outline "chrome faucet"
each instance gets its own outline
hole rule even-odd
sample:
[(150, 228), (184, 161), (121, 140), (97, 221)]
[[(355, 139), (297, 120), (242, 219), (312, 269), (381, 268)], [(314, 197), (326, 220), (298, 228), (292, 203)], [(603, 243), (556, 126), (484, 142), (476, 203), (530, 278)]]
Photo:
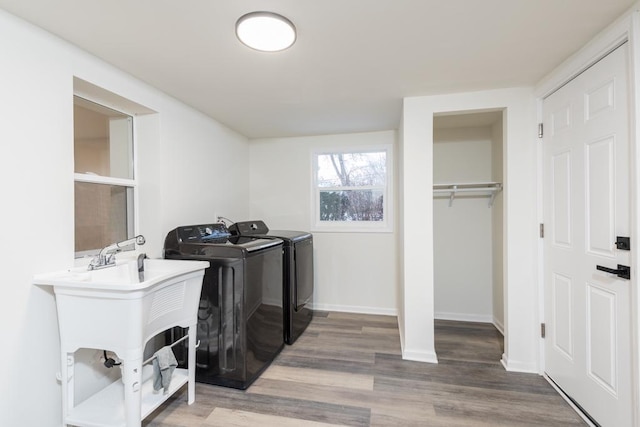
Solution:
[(99, 269), (115, 265), (115, 254), (122, 251), (125, 248), (132, 245), (144, 245), (146, 241), (143, 235), (139, 235), (135, 237), (121, 242), (115, 243), (103, 248), (91, 261), (88, 266), (88, 270), (92, 270)]

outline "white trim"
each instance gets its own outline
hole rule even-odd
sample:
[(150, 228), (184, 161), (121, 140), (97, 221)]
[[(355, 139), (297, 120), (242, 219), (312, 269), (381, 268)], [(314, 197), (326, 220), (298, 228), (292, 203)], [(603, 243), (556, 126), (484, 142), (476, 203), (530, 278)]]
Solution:
[(325, 311), (329, 311), (342, 312), (364, 314), (396, 316), (399, 314), (396, 308), (382, 308), (378, 307), (356, 306), (339, 305), (327, 304), (318, 304), (314, 303), (312, 306), (312, 310)]
[[(74, 173), (74, 182), (108, 185), (123, 187), (127, 189), (126, 195), (127, 199), (126, 225), (128, 237), (134, 237), (139, 229), (139, 192), (137, 188), (139, 179), (138, 174), (138, 139), (135, 112), (125, 110), (129, 108), (140, 110), (143, 114), (151, 111), (116, 94), (85, 81), (75, 76), (73, 82), (73, 96), (113, 110), (128, 116), (131, 120), (132, 156), (131, 160), (133, 179), (104, 176), (91, 173)], [(75, 264), (83, 263), (86, 255), (93, 252), (97, 254), (98, 248), (94, 250), (75, 252), (74, 248)], [(123, 105), (128, 108), (123, 108), (118, 105)]]
[(492, 315), (473, 314), (465, 313), (440, 312), (434, 312), (434, 318), (438, 320), (445, 320), (467, 322), (474, 322), (494, 324)]
[[(537, 247), (538, 263), (537, 267), (538, 279), (537, 293), (538, 313), (539, 323), (545, 322), (545, 291), (544, 286), (545, 280), (544, 271), (544, 239), (539, 237)], [(537, 170), (536, 185), (537, 209), (537, 214), (538, 224), (544, 224), (543, 175), (544, 177), (544, 150), (543, 144), (538, 138), (537, 151), (537, 162), (536, 166)], [(539, 335), (537, 336), (538, 344), (539, 368), (538, 373), (542, 375), (545, 369), (545, 340)], [(543, 123), (543, 98), (536, 98), (536, 114), (538, 123)]]
[(534, 373), (538, 373), (537, 363), (530, 363), (509, 359), (506, 354), (503, 353), (501, 360), (501, 362), (505, 369), (510, 372)]
[[(629, 10), (605, 29), (595, 38), (536, 85), (535, 92), (537, 100), (538, 122), (542, 122), (542, 100), (564, 85), (625, 42), (629, 42), (629, 83), (630, 95), (629, 99), (630, 115), (630, 203), (632, 248), (631, 267), (634, 273), (629, 284), (631, 291), (631, 337), (632, 359), (633, 417), (636, 424), (640, 418), (640, 292), (637, 288), (638, 279), (637, 270), (640, 265), (640, 246), (637, 242), (640, 231), (640, 173), (638, 169), (640, 164), (640, 152), (638, 145), (640, 138), (640, 121), (637, 117), (638, 105), (640, 98), (640, 29), (640, 2), (636, 2)], [(539, 300), (541, 316), (544, 314), (544, 273), (539, 278), (540, 295)], [(539, 338), (542, 360), (539, 372), (544, 376), (544, 339)], [(544, 258), (540, 258), (540, 271), (544, 272)], [(539, 177), (543, 174), (542, 165), (539, 160), (538, 171)], [(538, 180), (539, 194), (541, 194), (541, 181)], [(538, 209), (542, 208), (542, 201), (540, 197)], [(554, 387), (564, 397), (563, 393), (558, 388)]]
[(631, 337), (632, 383), (634, 398), (633, 405), (634, 409), (633, 417), (636, 424), (640, 423), (640, 291), (638, 287), (638, 268), (640, 268), (640, 246), (638, 242), (640, 234), (640, 146), (640, 121), (638, 117), (640, 98), (640, 14), (638, 10), (640, 2), (635, 5), (636, 10), (631, 15), (631, 21), (629, 27), (629, 64), (631, 71), (629, 76), (630, 136), (630, 183), (631, 235), (633, 239), (631, 247), (632, 252), (631, 263), (633, 284), (630, 291), (631, 299)]
[(493, 317), (493, 319), (492, 323), (504, 337), (505, 335), (505, 333), (504, 324), (495, 317)]
[(404, 342), (404, 337), (402, 327), (402, 320), (400, 314), (398, 314), (397, 319), (398, 328), (400, 341), (401, 353), (402, 354), (404, 354), (405, 345)]
[(135, 188), (137, 185), (136, 180), (111, 177), (92, 174), (80, 173), (74, 173), (74, 181), (79, 182), (110, 185)]
[(452, 313), (436, 312), (434, 318), (437, 320), (445, 320), (465, 322), (475, 322), (491, 324), (504, 336), (504, 325), (495, 317), (491, 315), (477, 315), (462, 313)]
[(140, 228), (140, 192), (137, 186), (140, 181), (139, 172), (139, 167), (140, 163), (139, 158), (139, 142), (140, 140), (138, 132), (138, 120), (135, 114), (130, 114), (132, 118), (133, 155), (133, 181), (135, 185), (133, 192), (133, 224), (130, 224), (128, 231), (130, 236), (136, 236)]
[(435, 352), (421, 351), (414, 351), (403, 349), (402, 352), (402, 356), (403, 360), (416, 361), (421, 362), (432, 363), (437, 364), (438, 362), (437, 356)]
[[(348, 147), (330, 148), (311, 148), (311, 160), (312, 170), (310, 207), (311, 223), (310, 232), (354, 232), (377, 233), (394, 233), (394, 194), (393, 190), (394, 182), (394, 144), (361, 145), (353, 145)], [(385, 186), (341, 187), (317, 187), (317, 159), (318, 155), (337, 153), (356, 153), (377, 152), (384, 151), (386, 155), (386, 181)], [(335, 190), (356, 190), (379, 189), (383, 190), (383, 207), (384, 221), (319, 221), (319, 197), (320, 191)]]

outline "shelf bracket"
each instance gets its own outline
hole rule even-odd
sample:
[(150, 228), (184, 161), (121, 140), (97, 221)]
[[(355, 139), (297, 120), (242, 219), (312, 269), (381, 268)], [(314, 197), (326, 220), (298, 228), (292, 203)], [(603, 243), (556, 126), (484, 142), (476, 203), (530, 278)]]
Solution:
[(457, 185), (454, 185), (452, 188), (452, 189), (449, 200), (449, 207), (452, 207), (455, 196), (456, 191), (457, 189)]
[(489, 209), (490, 208), (492, 207), (497, 194), (497, 190), (493, 190), (495, 191), (492, 191), (488, 205)]

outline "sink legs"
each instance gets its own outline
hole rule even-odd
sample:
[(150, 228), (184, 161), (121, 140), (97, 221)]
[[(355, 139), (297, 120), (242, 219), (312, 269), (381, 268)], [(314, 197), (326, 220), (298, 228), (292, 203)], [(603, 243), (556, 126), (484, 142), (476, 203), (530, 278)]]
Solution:
[(63, 349), (61, 355), (61, 369), (60, 376), (62, 396), (62, 412), (63, 426), (67, 426), (66, 421), (68, 415), (74, 405), (74, 368), (75, 358), (73, 352), (69, 353)]
[(197, 324), (191, 324), (188, 329), (188, 398), (188, 404), (191, 405), (195, 400), (195, 381), (196, 359), (196, 346)]
[(135, 357), (137, 358), (127, 359), (122, 361), (122, 380), (124, 387), (124, 393), (125, 415), (126, 427), (139, 427), (141, 424), (141, 399), (142, 377), (142, 357)]

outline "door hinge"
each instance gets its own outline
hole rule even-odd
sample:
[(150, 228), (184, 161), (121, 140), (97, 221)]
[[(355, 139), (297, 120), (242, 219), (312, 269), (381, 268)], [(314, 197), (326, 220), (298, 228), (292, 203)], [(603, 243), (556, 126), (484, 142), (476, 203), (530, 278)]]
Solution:
[(545, 323), (541, 323), (541, 338), (545, 338), (546, 336), (546, 325)]
[(539, 232), (540, 238), (544, 238), (544, 225), (545, 224), (541, 223), (539, 225)]
[(538, 126), (538, 138), (543, 138), (543, 123), (539, 123)]

